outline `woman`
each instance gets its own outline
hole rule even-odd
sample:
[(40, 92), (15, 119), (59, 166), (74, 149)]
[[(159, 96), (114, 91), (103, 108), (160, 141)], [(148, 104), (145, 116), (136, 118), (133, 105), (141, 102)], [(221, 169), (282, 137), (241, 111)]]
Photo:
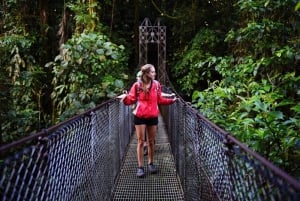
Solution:
[[(147, 136), (146, 138), (147, 134), (145, 130), (145, 134), (144, 149), (143, 147), (144, 152), (144, 156), (147, 155), (148, 155), (148, 151), (147, 140)], [(142, 71), (140, 69), (136, 75), (136, 80), (137, 82), (141, 82)], [(161, 93), (163, 97), (167, 97), (171, 98), (176, 96), (175, 95), (174, 93), (170, 94), (162, 92)]]
[(128, 94), (123, 94), (118, 97), (126, 105), (137, 104), (133, 112), (134, 116), (134, 121), (137, 137), (138, 142), (137, 147), (137, 158), (138, 162), (137, 177), (145, 177), (144, 164), (144, 155), (143, 151), (145, 130), (147, 131), (148, 155), (148, 169), (151, 174), (157, 173), (157, 168), (153, 165), (154, 151), (154, 142), (157, 130), (158, 119), (159, 111), (158, 104), (167, 105), (171, 104), (175, 102), (177, 98), (170, 99), (162, 97), (161, 87), (160, 83), (154, 79), (156, 74), (154, 66), (150, 64), (147, 64), (141, 67), (142, 74), (140, 80), (134, 83), (130, 90)]

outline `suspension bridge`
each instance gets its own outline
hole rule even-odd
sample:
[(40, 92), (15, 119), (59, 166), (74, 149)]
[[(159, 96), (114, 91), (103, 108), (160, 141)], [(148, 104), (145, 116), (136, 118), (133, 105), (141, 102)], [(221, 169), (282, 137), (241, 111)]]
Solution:
[(0, 186), (2, 201), (68, 201), (133, 200), (233, 200), (245, 201), (262, 200), (287, 200), (300, 201), (300, 183), (295, 179), (259, 155), (250, 150), (231, 135), (213, 124), (187, 103), (182, 100), (177, 101), (172, 106), (162, 106), (157, 137), (155, 145), (155, 156), (154, 160), (159, 170), (158, 174), (152, 175), (148, 174), (142, 179), (136, 177), (136, 141), (133, 124), (131, 107), (125, 106), (116, 99), (112, 99), (95, 108), (52, 127), (8, 145), (1, 147), (1, 159), (1, 177)]
[[(115, 99), (111, 99), (96, 107), (59, 124), (46, 129), (15, 142), (0, 147), (1, 156), (0, 165), (1, 174), (0, 191), (2, 201), (86, 201), (131, 200), (226, 201), (300, 201), (300, 182), (237, 140), (229, 133), (223, 130), (204, 117), (186, 101), (180, 99), (170, 106), (160, 106), (161, 115), (159, 119), (158, 133), (155, 142), (155, 153), (154, 162), (158, 168), (158, 173), (153, 175), (147, 173), (145, 178), (136, 178), (137, 163), (136, 156), (136, 140), (134, 132), (132, 109)], [(159, 44), (158, 53), (158, 78), (164, 85), (168, 79), (165, 70), (165, 28), (158, 23), (154, 26), (150, 26), (150, 22), (146, 19), (140, 28), (140, 63), (146, 63), (147, 57), (147, 47), (144, 43), (155, 42)], [(163, 86), (163, 92), (172, 92), (170, 88)]]

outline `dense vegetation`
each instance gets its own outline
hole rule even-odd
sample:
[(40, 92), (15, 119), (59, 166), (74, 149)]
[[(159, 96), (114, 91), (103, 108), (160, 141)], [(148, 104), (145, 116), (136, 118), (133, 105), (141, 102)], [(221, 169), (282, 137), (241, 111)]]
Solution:
[(294, 175), (300, 175), (300, 116), (299, 19), (296, 2), (292, 0), (224, 0), (179, 1), (131, 0), (119, 1), (75, 0), (55, 1), (4, 0), (0, 8), (0, 42), (1, 134), (1, 143), (8, 143), (31, 133), (50, 126), (96, 105), (118, 93), (130, 83), (136, 70), (138, 57), (138, 26), (145, 17), (155, 20), (158, 16), (167, 27), (167, 67), (174, 86), (179, 94), (187, 100), (192, 102), (205, 116), (235, 136), (250, 147)]

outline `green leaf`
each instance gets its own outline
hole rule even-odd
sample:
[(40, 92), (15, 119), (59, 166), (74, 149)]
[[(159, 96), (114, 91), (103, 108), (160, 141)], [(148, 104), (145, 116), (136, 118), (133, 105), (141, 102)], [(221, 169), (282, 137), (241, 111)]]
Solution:
[(104, 50), (101, 48), (102, 49), (98, 49), (96, 50), (97, 54), (102, 55), (104, 54)]
[(268, 111), (269, 104), (259, 101), (261, 100), (256, 100), (254, 103), (254, 104), (258, 110), (259, 111), (263, 111), (264, 112)]
[(49, 62), (45, 64), (45, 67), (48, 68), (52, 66), (53, 66), (54, 62)]
[(290, 99), (286, 99), (281, 101), (275, 106), (277, 107), (289, 105), (294, 104), (294, 101)]
[(280, 111), (273, 111), (268, 113), (268, 117), (272, 117), (271, 120), (274, 119), (284, 119), (284, 116), (282, 112)]
[(296, 5), (294, 10), (297, 11), (300, 9), (300, 3), (299, 1)]
[(299, 113), (300, 113), (300, 105), (297, 105), (293, 107), (290, 109), (296, 112)]
[(124, 82), (121, 80), (117, 79), (116, 81), (115, 79), (115, 86), (119, 88), (123, 88), (124, 86)]

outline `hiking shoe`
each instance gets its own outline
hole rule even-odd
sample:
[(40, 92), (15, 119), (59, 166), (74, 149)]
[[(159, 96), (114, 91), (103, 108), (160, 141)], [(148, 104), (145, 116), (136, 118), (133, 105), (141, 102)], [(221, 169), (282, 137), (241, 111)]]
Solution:
[(137, 177), (140, 177), (141, 178), (145, 176), (144, 168), (143, 167), (139, 167), (137, 170)]
[(157, 170), (155, 166), (151, 163), (149, 164), (148, 165), (148, 169), (151, 174), (156, 174), (157, 172)]
[(148, 147), (146, 146), (144, 146), (144, 156), (148, 155)]

